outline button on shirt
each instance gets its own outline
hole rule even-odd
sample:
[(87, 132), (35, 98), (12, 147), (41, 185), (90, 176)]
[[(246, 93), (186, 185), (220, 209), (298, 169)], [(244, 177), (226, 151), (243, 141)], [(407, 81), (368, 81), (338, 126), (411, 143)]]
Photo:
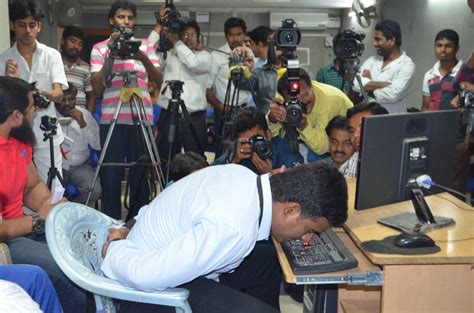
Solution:
[[(213, 51), (211, 54), (213, 58), (212, 68), (211, 75), (213, 83), (212, 91), (221, 103), (224, 103), (230, 73), (229, 72), (229, 54), (232, 52), (230, 47), (227, 43), (219, 48), (220, 51)], [(250, 96), (251, 98), (251, 93), (247, 91), (240, 90), (239, 94), (239, 98), (237, 100), (237, 105), (240, 106), (247, 102)], [(229, 106), (233, 95), (235, 88), (234, 84), (232, 84), (229, 97), (228, 104)]]
[[(189, 113), (205, 110), (207, 106), (206, 94), (206, 90), (212, 86), (210, 75), (210, 65), (212, 62), (211, 54), (206, 51), (194, 51), (188, 48), (182, 41), (177, 41), (174, 47), (168, 54), (167, 58), (162, 67), (164, 67), (164, 76), (166, 80), (178, 80), (184, 82), (181, 98), (184, 102)], [(164, 83), (161, 89), (166, 91), (160, 94), (159, 105), (167, 110), (169, 101), (172, 97), (171, 92), (171, 88)]]
[[(20, 78), (30, 83), (37, 81), (36, 88), (51, 91), (54, 83), (58, 83), (62, 85), (62, 89), (67, 89), (68, 86), (60, 53), (56, 50), (36, 41), (36, 49), (33, 54), (31, 71), (28, 64), (18, 51), (16, 43), (10, 48), (0, 55), (0, 75), (5, 75), (5, 63), (7, 59), (12, 59), (16, 61), (19, 67), (20, 74)], [(45, 132), (40, 129), (41, 117), (46, 115), (56, 117), (56, 112), (52, 101), (46, 109), (39, 109), (35, 111), (32, 127), (36, 138), (35, 148), (45, 148), (49, 147), (49, 141), (43, 141), (43, 133)], [(53, 138), (53, 142), (55, 146), (60, 145), (64, 138), (61, 130), (58, 126), (57, 134)]]
[[(411, 59), (404, 51), (399, 57), (382, 68), (383, 62), (383, 56), (372, 56), (363, 63), (360, 69), (360, 73), (367, 69), (371, 74), (371, 79), (365, 77), (361, 77), (362, 83), (364, 86), (371, 81), (384, 82), (391, 83), (386, 87), (377, 89), (373, 92), (375, 97), (375, 98), (369, 97), (370, 101), (376, 101), (389, 111), (389, 113), (406, 113), (407, 111), (406, 99), (414, 83), (415, 65)], [(353, 84), (353, 90), (360, 93), (360, 88), (356, 78), (355, 77)]]
[(256, 179), (257, 175), (243, 166), (229, 164), (209, 167), (198, 171), (178, 181), (167, 188), (147, 206), (141, 208), (136, 223), (125, 240), (115, 241), (110, 244), (101, 269), (108, 277), (116, 279), (125, 284), (141, 290), (159, 290), (180, 285), (202, 276), (216, 280), (220, 274), (234, 270), (252, 250), (256, 241), (268, 238), (270, 233), (272, 204), (269, 175), (262, 176), (262, 184), (264, 204), (261, 226), (259, 228), (260, 205)]
[(24, 189), (28, 180), (28, 167), (32, 161), (32, 150), (31, 146), (25, 144), (14, 138), (5, 138), (0, 135), (0, 198), (1, 218), (6, 219), (19, 218), (23, 216), (23, 211), (22, 206)]
[[(82, 112), (84, 120), (87, 125), (86, 127), (81, 129), (77, 121), (73, 119), (71, 119), (70, 123), (65, 125), (60, 125), (66, 138), (62, 146), (63, 156), (63, 168), (67, 169), (71, 166), (76, 166), (84, 164), (88, 159), (90, 154), (88, 146), (89, 145), (95, 150), (100, 150), (100, 144), (99, 127), (89, 111), (83, 108), (76, 106), (76, 109)], [(58, 112), (57, 112), (58, 116), (62, 115)], [(72, 143), (68, 142), (72, 139)]]

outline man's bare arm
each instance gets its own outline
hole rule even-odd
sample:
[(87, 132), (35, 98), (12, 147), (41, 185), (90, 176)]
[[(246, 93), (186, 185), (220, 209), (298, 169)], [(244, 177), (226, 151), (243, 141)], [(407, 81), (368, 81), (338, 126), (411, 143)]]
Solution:
[[(95, 96), (98, 97), (102, 96), (102, 95), (104, 91), (105, 87), (102, 82), (102, 79), (104, 68), (103, 66), (101, 70), (97, 72), (91, 73), (91, 83)], [(106, 66), (105, 63), (104, 66)]]
[(213, 107), (221, 112), (223, 111), (224, 107), (223, 103), (220, 102), (220, 101), (210, 89), (207, 89), (206, 94), (206, 96), (208, 103), (212, 105)]
[(24, 191), (23, 200), (24, 204), (29, 208), (35, 211), (37, 211), (40, 216), (45, 219), (53, 207), (51, 203), (52, 195), (45, 183), (41, 179), (34, 164), (32, 162), (28, 168), (28, 181), (26, 187)]
[(8, 240), (27, 235), (32, 233), (33, 220), (31, 216), (24, 216), (19, 218), (4, 220), (0, 223), (0, 242), (4, 242)]
[(59, 83), (53, 83), (53, 89), (52, 91), (48, 91), (42, 90), (40, 92), (41, 95), (45, 96), (48, 100), (59, 103), (62, 100), (63, 96), (62, 85)]
[(430, 100), (429, 102), (430, 97), (428, 96), (423, 95), (422, 97), (423, 97), (422, 107), (422, 111), (428, 111), (429, 107), (429, 104)]
[(89, 112), (93, 113), (95, 110), (96, 103), (96, 98), (94, 92), (90, 91), (88, 92), (86, 92), (86, 108)]

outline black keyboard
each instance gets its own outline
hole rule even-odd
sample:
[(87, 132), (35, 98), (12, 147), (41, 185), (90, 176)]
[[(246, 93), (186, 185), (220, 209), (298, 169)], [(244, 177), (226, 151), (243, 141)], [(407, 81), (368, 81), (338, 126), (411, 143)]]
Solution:
[(315, 234), (310, 242), (306, 243), (300, 240), (292, 240), (284, 242), (282, 246), (285, 253), (295, 274), (304, 274), (302, 275), (332, 272), (358, 267), (358, 262), (332, 229), (329, 229), (319, 235)]

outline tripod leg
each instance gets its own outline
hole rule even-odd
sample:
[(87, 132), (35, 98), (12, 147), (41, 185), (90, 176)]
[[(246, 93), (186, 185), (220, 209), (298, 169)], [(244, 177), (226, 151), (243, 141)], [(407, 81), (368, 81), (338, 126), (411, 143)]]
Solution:
[(101, 154), (90, 186), (88, 189), (88, 194), (87, 199), (85, 205), (88, 205), (91, 197), (92, 192), (96, 183), (100, 170), (101, 167), (110, 142), (111, 137), (118, 119), (118, 116), (122, 106), (122, 101), (120, 100), (114, 113), (113, 119), (108, 132), (106, 138), (104, 145), (102, 148)]

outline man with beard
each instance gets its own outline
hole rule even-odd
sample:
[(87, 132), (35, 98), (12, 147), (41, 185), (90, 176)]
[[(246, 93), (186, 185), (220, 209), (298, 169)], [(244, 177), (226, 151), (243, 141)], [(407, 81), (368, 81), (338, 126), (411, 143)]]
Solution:
[[(363, 63), (360, 70), (363, 89), (368, 95), (370, 101), (375, 101), (379, 103), (388, 110), (389, 113), (407, 113), (406, 100), (414, 81), (415, 65), (409, 56), (400, 50), (401, 42), (401, 31), (400, 26), (396, 21), (387, 20), (379, 23), (375, 26), (374, 43), (378, 56), (372, 56)], [(356, 79), (354, 79), (353, 90), (357, 92), (361, 92), (360, 87)]]
[[(61, 123), (61, 127), (65, 135), (65, 139), (62, 145), (63, 161), (63, 171), (65, 184), (72, 184), (78, 189), (79, 194), (71, 196), (70, 200), (72, 201), (85, 204), (88, 196), (88, 188), (92, 182), (95, 171), (92, 167), (89, 161), (90, 152), (89, 146), (95, 150), (100, 150), (99, 126), (89, 111), (76, 105), (76, 97), (78, 90), (72, 82), (68, 82), (69, 88), (63, 91), (64, 95), (61, 103), (54, 103), (59, 117), (63, 117), (70, 118), (69, 122)], [(90, 201), (91, 205), (101, 196), (101, 184), (98, 180), (92, 191)]]
[[(60, 101), (63, 95), (61, 90), (67, 87), (67, 81), (61, 61), (60, 52), (41, 43), (36, 40), (42, 28), (41, 20), (44, 16), (37, 0), (25, 0), (23, 1), (9, 1), (9, 7), (10, 29), (14, 32), (16, 41), (12, 47), (0, 55), (0, 75), (20, 78), (30, 83), (35, 82), (41, 96), (50, 101)], [(43, 180), (47, 181), (48, 172), (51, 165), (49, 142), (43, 140), (44, 132), (40, 128), (42, 116), (56, 117), (54, 105), (48, 104), (46, 108), (38, 109), (33, 116), (33, 130), (35, 135), (34, 154), (34, 161), (40, 176)], [(57, 133), (53, 138), (53, 149), (55, 166), (62, 174), (62, 160), (60, 152), (60, 145), (64, 139), (61, 129), (57, 129)], [(59, 179), (54, 178), (52, 188), (60, 185)]]
[[(44, 230), (45, 220), (53, 207), (51, 194), (44, 182), (40, 179), (35, 166), (32, 162), (32, 145), (34, 141), (34, 136), (30, 126), (33, 119), (34, 108), (32, 95), (29, 84), (20, 79), (11, 77), (0, 77), (0, 203), (2, 207), (2, 223), (0, 223), (0, 241), (5, 241), (9, 248), (13, 263), (20, 264), (30, 264), (39, 266), (47, 272), (57, 292), (63, 308), (65, 312), (85, 312), (85, 293), (72, 283), (62, 272), (56, 264), (50, 253), (45, 241)], [(35, 212), (33, 215), (24, 216), (22, 205), (25, 205)]]
[(76, 105), (80, 107), (86, 108), (89, 112), (93, 113), (95, 109), (95, 96), (92, 89), (90, 71), (90, 65), (81, 59), (79, 55), (81, 53), (85, 39), (82, 29), (79, 26), (71, 25), (65, 28), (62, 35), (61, 46), (61, 54), (64, 66), (64, 69), (68, 82), (72, 82), (77, 89)]
[(354, 153), (354, 149), (351, 142), (351, 134), (349, 130), (348, 119), (344, 116), (336, 116), (331, 120), (326, 128), (326, 132), (329, 138), (329, 148), (330, 158), (327, 158), (321, 161), (332, 165), (339, 169), (343, 163), (349, 159), (352, 155)]

